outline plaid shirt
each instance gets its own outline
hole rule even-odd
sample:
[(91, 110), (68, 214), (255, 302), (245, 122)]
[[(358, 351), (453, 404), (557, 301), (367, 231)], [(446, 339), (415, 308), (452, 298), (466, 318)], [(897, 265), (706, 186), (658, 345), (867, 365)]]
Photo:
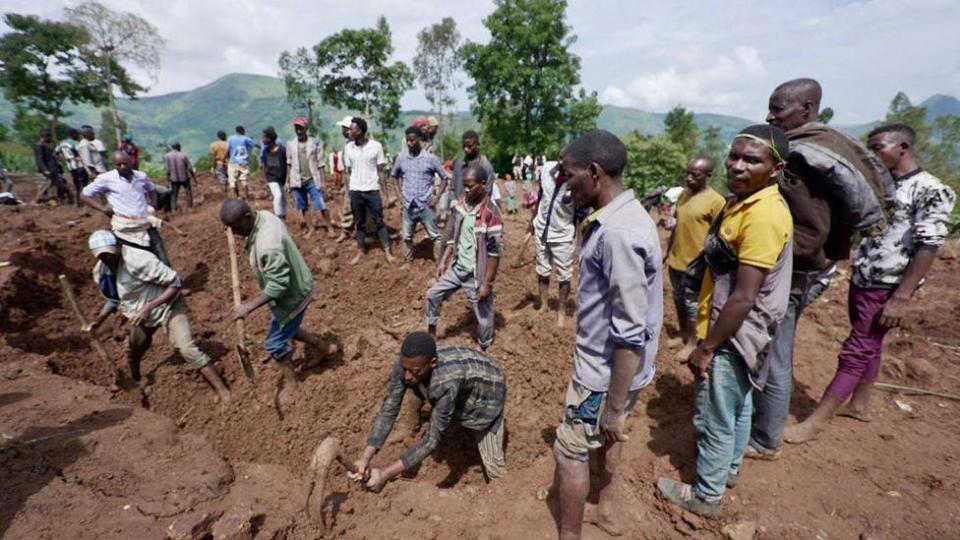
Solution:
[(407, 210), (414, 202), (420, 209), (428, 207), (433, 195), (434, 175), (439, 175), (441, 179), (447, 179), (448, 175), (436, 157), (423, 150), (416, 156), (412, 156), (407, 152), (402, 152), (397, 156), (390, 176), (401, 180), (403, 198), (405, 199)]
[[(424, 437), (402, 454), (401, 459), (407, 471), (422, 462), (437, 446), (451, 421), (457, 421), (464, 427), (472, 430), (483, 431), (497, 428), (501, 421), (506, 397), (506, 380), (504, 372), (494, 359), (482, 352), (461, 346), (451, 346), (437, 349), (437, 364), (430, 377), (429, 387), (425, 389), (421, 386), (410, 388), (420, 397), (429, 401), (432, 407), (430, 424)], [(383, 446), (399, 413), (402, 401), (408, 388), (404, 381), (404, 372), (398, 357), (392, 370), (385, 400), (368, 438), (367, 444), (379, 449)]]

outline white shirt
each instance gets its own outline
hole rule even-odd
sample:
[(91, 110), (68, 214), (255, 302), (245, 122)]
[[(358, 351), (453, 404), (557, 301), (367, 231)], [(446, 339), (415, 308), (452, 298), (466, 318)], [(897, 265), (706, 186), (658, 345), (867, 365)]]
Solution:
[(122, 178), (116, 169), (106, 173), (98, 175), (93, 182), (82, 189), (82, 195), (90, 197), (100, 194), (104, 195), (115, 214), (129, 218), (146, 218), (149, 214), (149, 209), (145, 194), (156, 191), (156, 188), (144, 172), (134, 170), (131, 182)]
[(574, 224), (575, 210), (570, 189), (570, 184), (568, 180), (558, 187), (552, 173), (558, 162), (553, 161), (547, 161), (542, 168), (540, 176), (540, 199), (537, 214), (533, 223), (538, 242), (573, 242), (576, 233)]
[(344, 167), (350, 171), (349, 191), (377, 191), (380, 187), (380, 179), (378, 166), (385, 164), (387, 161), (381, 144), (375, 140), (369, 139), (361, 148), (352, 141), (347, 144), (343, 152)]

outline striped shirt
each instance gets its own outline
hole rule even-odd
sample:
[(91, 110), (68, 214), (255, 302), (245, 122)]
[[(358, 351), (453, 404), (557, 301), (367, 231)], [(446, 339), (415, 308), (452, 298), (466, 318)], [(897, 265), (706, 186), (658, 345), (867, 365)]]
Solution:
[(507, 389), (505, 374), (494, 359), (482, 352), (462, 346), (451, 346), (437, 349), (437, 366), (432, 371), (428, 388), (408, 387), (404, 381), (404, 372), (398, 357), (392, 370), (385, 400), (368, 438), (367, 444), (378, 449), (383, 446), (399, 413), (402, 401), (408, 388), (414, 391), (420, 397), (429, 401), (432, 407), (431, 420), (426, 434), (413, 446), (404, 452), (400, 459), (407, 471), (419, 464), (436, 448), (451, 421), (456, 421), (466, 428), (477, 431), (485, 431), (497, 428), (501, 422)]

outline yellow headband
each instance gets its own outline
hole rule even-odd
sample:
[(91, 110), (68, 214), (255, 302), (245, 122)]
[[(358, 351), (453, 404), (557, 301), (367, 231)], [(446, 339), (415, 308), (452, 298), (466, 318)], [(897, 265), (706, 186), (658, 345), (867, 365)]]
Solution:
[(783, 157), (780, 154), (772, 140), (767, 140), (756, 135), (748, 133), (740, 133), (734, 138), (744, 138), (752, 140), (760, 143), (769, 148), (779, 163), (784, 163), (785, 161)]

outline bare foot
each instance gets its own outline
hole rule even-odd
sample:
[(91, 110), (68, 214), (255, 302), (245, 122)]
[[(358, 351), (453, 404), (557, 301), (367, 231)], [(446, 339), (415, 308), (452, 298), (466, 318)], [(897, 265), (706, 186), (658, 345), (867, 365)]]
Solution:
[(348, 236), (346, 232), (345, 231), (341, 231), (339, 235), (336, 239), (336, 242), (339, 243), (345, 240)]
[(836, 415), (850, 418), (858, 420), (862, 422), (871, 422), (872, 416), (868, 408), (855, 407), (851, 402), (842, 407), (837, 411)]
[(817, 439), (822, 428), (806, 422), (800, 422), (802, 423), (789, 426), (784, 430), (783, 440), (788, 443), (793, 444), (802, 444)]
[(395, 261), (395, 257), (391, 254), (389, 250), (387, 250), (383, 252), (388, 263), (392, 263)]
[(327, 235), (328, 239), (338, 238), (337, 235), (336, 231), (331, 227), (327, 229)]
[(349, 261), (349, 265), (354, 265), (358, 264), (364, 253), (360, 252), (359, 252)]
[(308, 239), (311, 238), (312, 234), (313, 234), (314, 230), (313, 228), (307, 228), (307, 231), (305, 235), (304, 234), (304, 238)]
[(540, 301), (539, 305), (540, 306), (536, 308), (536, 312), (539, 314), (545, 313), (548, 309), (548, 302), (544, 300), (545, 301)]
[(297, 386), (296, 384), (293, 384), (281, 382), (281, 388), (278, 394), (277, 400), (280, 406), (285, 406), (290, 404), (293, 400)]
[(557, 327), (562, 329), (565, 325), (565, 316), (562, 310), (558, 313)]
[(229, 391), (225, 391), (221, 392), (218, 392), (217, 399), (219, 403), (219, 408), (221, 413), (226, 411), (231, 400), (231, 395)]
[(591, 512), (586, 516), (584, 521), (592, 524), (599, 528), (611, 536), (617, 537), (624, 535), (624, 529), (618, 518), (614, 517), (614, 513), (602, 512), (598, 507), (595, 511)]

